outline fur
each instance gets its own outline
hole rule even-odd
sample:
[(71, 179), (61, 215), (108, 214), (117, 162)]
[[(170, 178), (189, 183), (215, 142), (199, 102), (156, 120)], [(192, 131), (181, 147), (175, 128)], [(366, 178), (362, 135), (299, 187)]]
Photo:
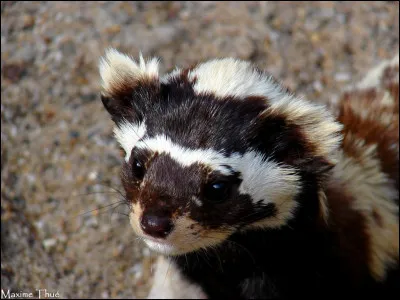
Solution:
[[(121, 175), (127, 199), (131, 204), (130, 220), (135, 233), (144, 240), (148, 248), (166, 256), (160, 260), (149, 297), (192, 298), (253, 298), (337, 296), (389, 295), (397, 291), (399, 250), (398, 205), (398, 58), (378, 66), (359, 84), (345, 93), (332, 113), (325, 107), (299, 98), (285, 89), (278, 81), (249, 63), (231, 58), (211, 60), (187, 69), (177, 69), (163, 76), (159, 75), (157, 58), (146, 61), (141, 57), (139, 63), (115, 50), (109, 50), (100, 64), (100, 73), (103, 81), (102, 102), (115, 124), (115, 136), (126, 153)], [(144, 214), (170, 219), (174, 228), (163, 238), (152, 237), (141, 224)], [(166, 285), (160, 285), (159, 277), (167, 262), (171, 265), (173, 274)], [(223, 194), (214, 194), (222, 186)], [(176, 289), (182, 283), (186, 288)]]
[(139, 140), (142, 139), (146, 131), (145, 122), (138, 123), (130, 123), (126, 121), (122, 121), (119, 126), (114, 128), (114, 133), (115, 137), (124, 151), (125, 153), (125, 161), (129, 161), (131, 151), (136, 145)]
[(185, 299), (208, 299), (201, 287), (187, 280), (181, 273), (174, 263), (165, 258), (161, 256), (159, 256), (155, 266), (154, 274), (152, 279), (153, 283), (148, 295), (148, 299), (178, 299), (176, 298)]

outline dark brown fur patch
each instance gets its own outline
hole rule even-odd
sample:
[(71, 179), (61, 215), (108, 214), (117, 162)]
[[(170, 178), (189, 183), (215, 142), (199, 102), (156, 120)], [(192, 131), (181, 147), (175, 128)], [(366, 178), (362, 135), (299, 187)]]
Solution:
[[(267, 137), (264, 147), (267, 147), (268, 144), (274, 144), (273, 151), (277, 154), (277, 159), (289, 165), (301, 168), (303, 171), (315, 174), (323, 174), (333, 166), (323, 157), (318, 157), (317, 145), (308, 139), (301, 126), (288, 122), (286, 117), (275, 112), (271, 113), (267, 108), (260, 116), (260, 121), (256, 128), (258, 134), (257, 138), (262, 140), (263, 136)], [(260, 97), (251, 97), (257, 100)]]
[(111, 86), (110, 90), (108, 92), (109, 96), (115, 99), (122, 99), (126, 98), (130, 99), (135, 91), (143, 92), (147, 93), (159, 87), (159, 83), (158, 78), (146, 77), (142, 77), (138, 78), (130, 79), (125, 79)]
[[(342, 98), (338, 119), (344, 126), (343, 133), (344, 137), (342, 145), (344, 152), (358, 161), (360, 156), (359, 152), (360, 148), (356, 146), (353, 136), (365, 141), (366, 145), (377, 145), (377, 157), (380, 162), (383, 172), (387, 174), (398, 186), (399, 178), (399, 159), (395, 147), (398, 143), (399, 139), (399, 113), (395, 106), (381, 106), (379, 97), (384, 95), (373, 89), (358, 92), (348, 93)], [(360, 116), (360, 112), (356, 111), (352, 101), (358, 101), (357, 108), (364, 109), (365, 116)], [(381, 122), (382, 118), (390, 115), (392, 119), (386, 125)], [(396, 85), (398, 90), (398, 84), (392, 86), (392, 91), (396, 93)], [(394, 102), (398, 104), (398, 94)]]
[(342, 257), (344, 261), (343, 266), (349, 269), (355, 280), (359, 279), (368, 274), (368, 263), (370, 259), (369, 239), (370, 239), (367, 229), (366, 219), (361, 213), (354, 210), (351, 207), (355, 200), (346, 190), (345, 186), (331, 181), (325, 190), (330, 211), (329, 222), (329, 226), (337, 242), (338, 247), (337, 251)]
[(109, 113), (113, 121), (118, 125), (121, 121), (123, 119), (130, 122), (135, 123), (143, 118), (143, 114), (145, 111), (145, 101), (137, 99), (145, 98), (150, 103), (159, 92), (160, 88), (158, 80), (154, 78), (144, 78), (130, 80), (127, 79), (112, 86), (108, 92), (101, 95), (101, 100), (105, 108)]

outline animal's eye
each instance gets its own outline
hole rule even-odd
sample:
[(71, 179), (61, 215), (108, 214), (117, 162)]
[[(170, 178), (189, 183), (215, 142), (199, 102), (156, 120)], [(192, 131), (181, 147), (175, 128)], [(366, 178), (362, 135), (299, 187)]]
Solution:
[(229, 197), (230, 191), (230, 186), (229, 182), (221, 181), (213, 181), (208, 183), (207, 183), (204, 190), (204, 195), (205, 199), (213, 203), (219, 203), (224, 201)]
[(132, 173), (134, 177), (138, 179), (142, 179), (144, 176), (145, 171), (145, 167), (143, 162), (137, 158), (134, 158), (133, 162), (132, 163)]

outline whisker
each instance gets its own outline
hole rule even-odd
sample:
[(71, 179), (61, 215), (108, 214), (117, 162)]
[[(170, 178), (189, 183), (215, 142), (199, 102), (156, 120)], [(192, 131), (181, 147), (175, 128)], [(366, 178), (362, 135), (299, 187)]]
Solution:
[(102, 182), (98, 182), (96, 183), (102, 186), (107, 187), (113, 190), (118, 193), (123, 197), (125, 197), (123, 193), (121, 191), (114, 187), (105, 183), (104, 181), (100, 181)]
[(80, 197), (93, 195), (96, 194), (104, 194), (108, 195), (109, 194), (114, 195), (118, 193), (116, 192), (114, 192), (110, 191), (112, 192), (102, 191), (98, 191), (96, 192), (90, 192), (76, 195), (72, 196), (68, 196), (68, 199)]
[[(107, 213), (109, 211), (105, 211), (105, 212), (100, 213), (97, 215), (103, 215)], [(116, 212), (118, 214), (122, 214), (124, 213)], [(111, 222), (111, 216), (110, 218), (110, 224)], [(125, 215), (129, 217), (129, 215), (126, 215), (125, 213)]]
[[(117, 205), (112, 209), (112, 212), (110, 216), (110, 222), (111, 224), (111, 220), (113, 213), (114, 213), (116, 208), (117, 208), (121, 205), (123, 204), (127, 205), (127, 203), (121, 203)], [(124, 213), (118, 212), (117, 212), (118, 214), (123, 215), (127, 217), (129, 217), (129, 215)], [(128, 206), (129, 208), (129, 205)]]
[(199, 249), (203, 251), (201, 252), (204, 253), (204, 256), (199, 256), (202, 257), (203, 257), (204, 260), (211, 269), (212, 267), (212, 266), (209, 261), (209, 257), (207, 255), (207, 249), (202, 247)]
[(95, 211), (103, 209), (117, 204), (125, 204), (125, 200), (121, 200), (119, 201), (105, 206), (95, 209), (79, 214), (76, 216), (74, 217), (79, 217), (84, 215), (89, 214)]

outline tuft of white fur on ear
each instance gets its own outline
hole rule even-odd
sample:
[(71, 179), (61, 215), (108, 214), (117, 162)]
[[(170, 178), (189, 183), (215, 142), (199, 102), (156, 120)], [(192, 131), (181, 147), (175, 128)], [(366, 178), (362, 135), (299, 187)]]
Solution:
[(152, 58), (147, 61), (147, 63), (140, 52), (139, 64), (129, 56), (120, 52), (113, 48), (106, 49), (105, 55), (100, 59), (99, 70), (102, 81), (102, 85), (104, 92), (110, 94), (127, 84), (133, 84), (138, 80), (146, 78), (150, 78), (157, 79), (159, 76), (159, 62), (158, 58)]

